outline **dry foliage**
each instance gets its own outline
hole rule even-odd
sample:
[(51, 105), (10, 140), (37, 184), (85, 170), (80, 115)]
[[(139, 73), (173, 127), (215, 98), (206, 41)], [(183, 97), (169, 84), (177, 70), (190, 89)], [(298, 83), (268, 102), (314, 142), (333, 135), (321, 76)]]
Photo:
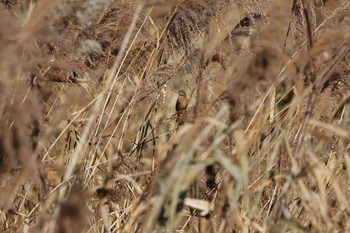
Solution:
[[(0, 232), (290, 232), (350, 232), (350, 152), (350, 88), (350, 5), (347, 0), (203, 0), (156, 1), (126, 0), (99, 0), (11, 1), (1, 0), (0, 5), (0, 128)], [(175, 107), (178, 90), (185, 90), (189, 101), (187, 108), (176, 114)]]

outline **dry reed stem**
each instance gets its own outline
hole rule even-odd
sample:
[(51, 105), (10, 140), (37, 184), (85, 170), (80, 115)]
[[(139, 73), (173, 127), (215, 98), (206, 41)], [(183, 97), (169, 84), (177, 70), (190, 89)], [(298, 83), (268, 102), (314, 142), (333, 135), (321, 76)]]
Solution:
[[(25, 3), (21, 1), (1, 1), (0, 6), (0, 54), (1, 58), (0, 81), (1, 110), (0, 155), (1, 198), (0, 225), (2, 232), (142, 232), (166, 231), (201, 232), (319, 232), (346, 231), (350, 230), (348, 201), (349, 171), (349, 105), (348, 32), (350, 5), (345, 0), (329, 1), (291, 0), (286, 2), (255, 0), (185, 1), (162, 3), (155, 1), (101, 1), (100, 5), (94, 5), (94, 1), (77, 1), (63, 0), (50, 3), (46, 10), (44, 0)], [(176, 122), (175, 104), (178, 89), (185, 89), (190, 97), (190, 104), (182, 123)], [(3, 21), (11, 23), (17, 27), (7, 27)]]

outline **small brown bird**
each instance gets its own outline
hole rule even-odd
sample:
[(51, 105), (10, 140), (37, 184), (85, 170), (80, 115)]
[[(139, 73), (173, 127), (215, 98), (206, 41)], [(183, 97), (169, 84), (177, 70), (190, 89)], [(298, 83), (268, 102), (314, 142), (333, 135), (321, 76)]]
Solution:
[(178, 92), (179, 96), (176, 103), (176, 110), (178, 113), (181, 112), (187, 108), (188, 102), (189, 102), (187, 98), (186, 93), (184, 90), (179, 90)]

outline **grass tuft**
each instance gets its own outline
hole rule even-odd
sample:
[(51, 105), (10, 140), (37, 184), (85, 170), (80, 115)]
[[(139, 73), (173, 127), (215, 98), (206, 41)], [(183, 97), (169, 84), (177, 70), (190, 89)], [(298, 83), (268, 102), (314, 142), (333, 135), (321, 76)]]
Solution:
[[(345, 0), (300, 0), (278, 1), (249, 0), (159, 1), (124, 0), (104, 1), (62, 0), (48, 1), (4, 1), (0, 2), (0, 161), (0, 232), (207, 232), (350, 232), (349, 218), (350, 140), (349, 127), (350, 117), (349, 96), (350, 4)], [(179, 90), (184, 90), (188, 99), (188, 106), (177, 113), (175, 107)]]

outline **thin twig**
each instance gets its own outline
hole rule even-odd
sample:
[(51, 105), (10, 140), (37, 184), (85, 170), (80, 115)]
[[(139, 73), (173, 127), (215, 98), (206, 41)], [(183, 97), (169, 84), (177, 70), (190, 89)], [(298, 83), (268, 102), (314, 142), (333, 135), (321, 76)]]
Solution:
[[(315, 82), (316, 78), (314, 64), (311, 58), (309, 57), (307, 68), (307, 74), (306, 72), (307, 81), (311, 82), (312, 87), (312, 91), (309, 96), (308, 102), (301, 128), (298, 135), (294, 152), (294, 157), (297, 158), (300, 156), (300, 150), (301, 144), (304, 139), (308, 121), (311, 117), (313, 109), (315, 98), (316, 92), (315, 94), (316, 86), (314, 82)], [(309, 53), (313, 46), (312, 28), (311, 21), (312, 14), (311, 11), (311, 4), (310, 0), (308, 0), (305, 3), (306, 0), (303, 0), (304, 13), (306, 20), (306, 26), (308, 46)]]

